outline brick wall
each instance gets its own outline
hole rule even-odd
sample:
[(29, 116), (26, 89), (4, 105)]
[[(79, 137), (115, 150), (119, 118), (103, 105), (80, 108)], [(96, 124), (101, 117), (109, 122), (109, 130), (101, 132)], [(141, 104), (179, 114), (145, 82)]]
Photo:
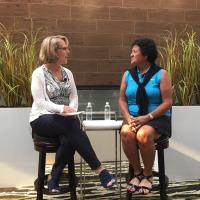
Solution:
[(123, 71), (129, 66), (130, 43), (136, 38), (142, 36), (147, 36), (153, 38), (159, 45), (162, 41), (161, 37), (165, 32), (165, 30), (173, 30), (174, 28), (181, 30), (188, 24), (193, 26), (193, 29), (199, 33), (200, 29), (200, 0), (0, 0), (0, 22), (4, 24), (8, 29), (15, 31), (28, 31), (32, 26), (35, 30), (40, 27), (47, 27), (49, 34), (64, 34), (69, 38), (71, 50), (70, 69), (73, 71), (77, 85), (119, 85)]

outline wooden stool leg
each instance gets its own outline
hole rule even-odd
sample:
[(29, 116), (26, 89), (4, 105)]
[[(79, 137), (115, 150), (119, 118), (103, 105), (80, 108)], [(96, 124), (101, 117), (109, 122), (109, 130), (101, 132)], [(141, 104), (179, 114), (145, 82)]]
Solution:
[(126, 196), (126, 200), (131, 200), (132, 198), (132, 193), (128, 193), (127, 191)]
[(44, 182), (45, 170), (46, 156), (46, 152), (44, 152), (40, 151), (39, 154), (39, 158), (38, 173), (38, 178), (37, 193), (37, 200), (43, 200), (43, 194)]
[[(128, 174), (127, 179), (127, 185), (134, 176), (134, 171), (131, 165), (130, 164), (129, 162)], [(126, 200), (131, 200), (132, 198), (132, 193), (131, 193), (127, 191), (126, 194)]]
[(165, 176), (165, 170), (164, 155), (164, 149), (158, 149), (158, 159), (159, 175), (160, 191), (160, 195), (161, 199), (167, 198), (166, 197), (166, 191)]
[(134, 171), (131, 165), (129, 163), (129, 182), (134, 176)]
[(71, 160), (68, 164), (68, 170), (69, 180), (69, 184), (70, 192), (71, 200), (77, 200), (76, 192), (76, 188), (75, 173), (74, 158), (73, 156)]

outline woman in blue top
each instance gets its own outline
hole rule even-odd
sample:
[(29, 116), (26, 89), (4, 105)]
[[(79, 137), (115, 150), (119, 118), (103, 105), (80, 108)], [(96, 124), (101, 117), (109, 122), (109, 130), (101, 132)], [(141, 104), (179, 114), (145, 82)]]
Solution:
[[(120, 108), (123, 115), (124, 121), (121, 131), (122, 142), (124, 151), (134, 171), (134, 176), (126, 188), (130, 192), (135, 192), (137, 191), (142, 194), (148, 194), (152, 187), (152, 183), (153, 179), (152, 175), (152, 171), (155, 155), (155, 145), (154, 141), (158, 139), (161, 135), (171, 137), (171, 116), (172, 96), (171, 81), (167, 71), (155, 65), (155, 61), (157, 57), (157, 49), (154, 41), (147, 38), (142, 38), (134, 41), (132, 45), (131, 59), (131, 63), (134, 67), (130, 70), (127, 70), (123, 75), (120, 88), (119, 103)], [(141, 167), (139, 154), (137, 146), (138, 144), (144, 165), (144, 168)]]

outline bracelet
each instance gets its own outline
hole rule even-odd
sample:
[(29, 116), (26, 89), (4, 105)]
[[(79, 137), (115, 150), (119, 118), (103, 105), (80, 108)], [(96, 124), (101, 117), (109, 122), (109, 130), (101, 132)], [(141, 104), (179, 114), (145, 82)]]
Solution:
[(154, 119), (154, 117), (150, 112), (148, 115), (150, 119), (150, 120)]

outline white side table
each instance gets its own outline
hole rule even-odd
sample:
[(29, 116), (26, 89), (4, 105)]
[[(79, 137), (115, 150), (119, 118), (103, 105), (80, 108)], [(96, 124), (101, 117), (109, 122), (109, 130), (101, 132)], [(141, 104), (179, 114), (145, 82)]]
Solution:
[[(86, 133), (89, 131), (106, 131), (113, 130), (115, 134), (115, 177), (117, 180), (118, 176), (118, 171), (117, 173), (118, 167), (118, 150), (117, 146), (118, 142), (117, 139), (117, 135), (119, 132), (121, 128), (123, 120), (83, 120), (82, 123), (82, 128)], [(120, 185), (119, 189), (120, 193), (120, 199), (121, 197), (121, 141), (120, 144), (120, 153), (119, 151), (120, 157), (120, 177)], [(81, 177), (82, 175), (82, 160), (81, 162)], [(83, 182), (85, 183), (85, 175), (84, 173), (84, 178)], [(84, 188), (81, 189), (85, 190), (85, 185), (84, 183)], [(85, 174), (85, 170), (84, 168), (84, 172)]]

